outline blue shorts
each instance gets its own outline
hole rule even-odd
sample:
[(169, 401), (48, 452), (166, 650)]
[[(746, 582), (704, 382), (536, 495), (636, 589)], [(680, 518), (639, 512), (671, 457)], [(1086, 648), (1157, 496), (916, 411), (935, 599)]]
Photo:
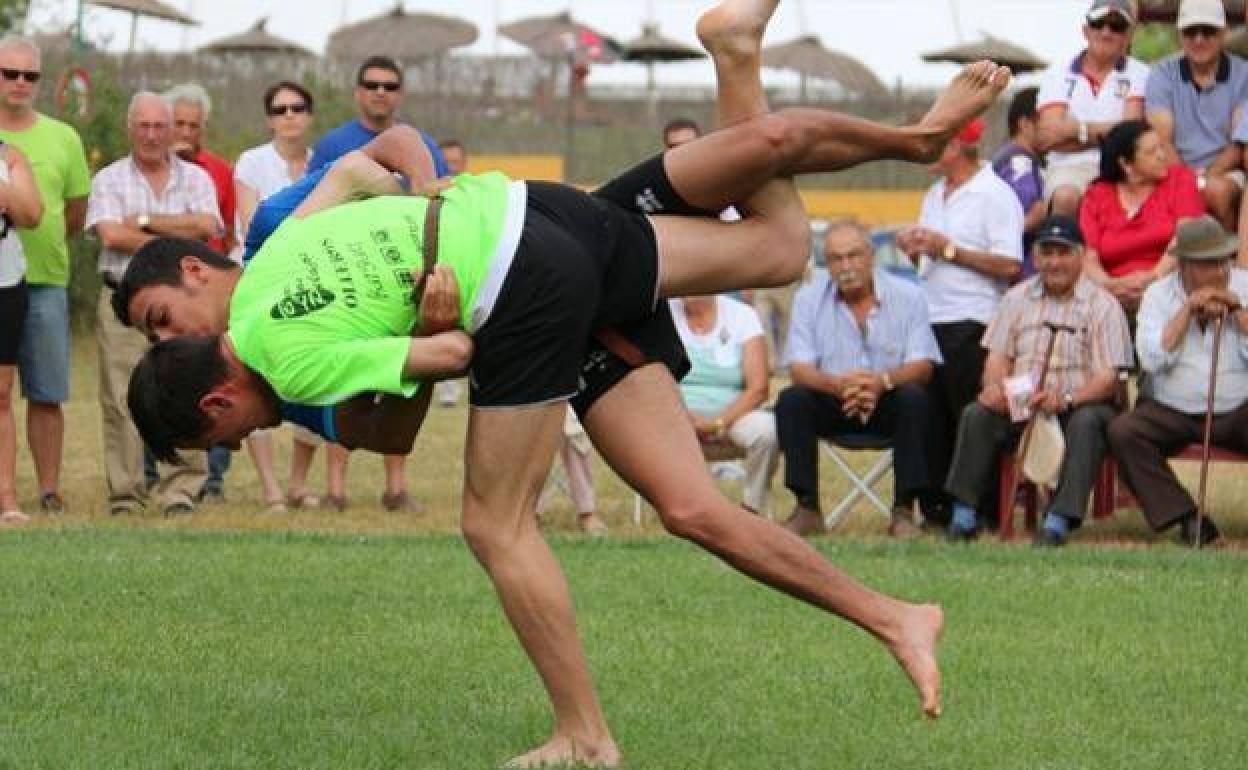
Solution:
[(29, 303), (18, 360), (23, 395), (28, 401), (47, 404), (62, 403), (69, 399), (70, 331), (67, 289), (59, 286), (29, 285), (28, 297)]

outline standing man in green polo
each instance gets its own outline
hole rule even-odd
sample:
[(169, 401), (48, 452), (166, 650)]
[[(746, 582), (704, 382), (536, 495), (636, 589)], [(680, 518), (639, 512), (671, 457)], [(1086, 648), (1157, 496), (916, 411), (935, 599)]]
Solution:
[(90, 178), (81, 139), (71, 126), (34, 110), (36, 91), (42, 76), (40, 51), (34, 43), (18, 36), (0, 39), (0, 140), (16, 146), (29, 158), (45, 212), (38, 227), (19, 230), (26, 257), (29, 306), (18, 363), (23, 393), (27, 400), (27, 436), (40, 490), (40, 510), (51, 514), (64, 510), (59, 481), (63, 453), (64, 417), (61, 405), (69, 398), (70, 341), (68, 287), (70, 266), (67, 236), (82, 231)]

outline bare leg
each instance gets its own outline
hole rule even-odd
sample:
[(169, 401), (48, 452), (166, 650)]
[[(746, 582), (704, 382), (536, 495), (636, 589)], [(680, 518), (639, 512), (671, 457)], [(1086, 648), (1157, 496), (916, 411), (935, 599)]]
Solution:
[(16, 492), (16, 429), (12, 407), (12, 395), (16, 368), (11, 365), (2, 365), (0, 369), (0, 514), (19, 511), (18, 500)]
[(260, 480), (263, 492), (263, 499), (269, 507), (284, 506), (284, 502), (280, 486), (277, 481), (274, 465), (273, 445), (271, 432), (266, 431), (253, 434), (246, 440), (247, 448)]
[(287, 489), (287, 498), (293, 505), (302, 506), (307, 496), (307, 478), (317, 445), (308, 443), (295, 436), (292, 440), (292, 448), (290, 478)]
[(383, 455), (383, 464), (385, 475), (385, 492), (387, 496), (397, 497), (406, 493), (406, 481), (404, 469), (405, 461), (405, 455)]
[(616, 767), (620, 757), (596, 698), (590, 673), (577, 633), (570, 592), (557, 562), (536, 526), (535, 503), (560, 441), (566, 404), (559, 403), (536, 407), (471, 411), (466, 442), (466, 474), (462, 528), (468, 544), (494, 584), (504, 610), (525, 651), (541, 677), (555, 712), (554, 734), (546, 744), (509, 762), (508, 767), (531, 767), (574, 762), (601, 767)]
[(58, 403), (42, 403), (30, 401), (27, 405), (27, 439), (34, 464), (41, 495), (51, 493), (59, 493), (59, 475), (62, 467), (65, 424), (62, 406)]
[(636, 370), (602, 397), (591, 409), (584, 423), (599, 451), (616, 472), (653, 505), (669, 532), (699, 544), (738, 570), (774, 588), (844, 618), (875, 636), (888, 648), (918, 690), (923, 712), (932, 718), (940, 714), (940, 674), (935, 652), (943, 627), (943, 612), (938, 606), (910, 604), (872, 591), (834, 568), (808, 544), (772, 522), (747, 513), (720, 495), (710, 478), (693, 432), (681, 418), (684, 413), (676, 384), (663, 367), (652, 365)]
[(326, 446), (327, 483), (326, 505), (340, 510), (345, 509), (347, 502), (345, 487), (347, 468), (350, 454), (348, 450), (340, 445), (329, 442)]

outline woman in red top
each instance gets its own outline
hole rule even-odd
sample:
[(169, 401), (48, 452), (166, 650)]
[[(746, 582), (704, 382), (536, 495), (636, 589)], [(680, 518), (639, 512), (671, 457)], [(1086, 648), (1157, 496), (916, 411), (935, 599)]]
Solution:
[(1088, 189), (1081, 203), (1079, 221), (1087, 245), (1084, 274), (1114, 294), (1128, 312), (1134, 312), (1146, 287), (1153, 281), (1174, 269), (1174, 259), (1166, 253), (1179, 220), (1204, 214), (1205, 208), (1194, 173), (1182, 164), (1169, 165), (1161, 138), (1145, 121), (1129, 120), (1119, 124), (1109, 131), (1102, 142), (1099, 177)]

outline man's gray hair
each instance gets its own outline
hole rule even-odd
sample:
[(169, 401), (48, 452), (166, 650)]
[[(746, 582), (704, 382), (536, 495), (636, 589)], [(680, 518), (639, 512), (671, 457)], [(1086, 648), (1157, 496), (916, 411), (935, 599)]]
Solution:
[(212, 107), (212, 101), (207, 91), (200, 85), (196, 83), (184, 83), (173, 86), (162, 95), (168, 103), (171, 109), (180, 103), (192, 104), (201, 107), (203, 121), (207, 123)]
[(161, 104), (165, 109), (170, 121), (172, 120), (172, 110), (169, 102), (163, 97), (155, 92), (143, 90), (135, 93), (130, 100), (127, 112), (127, 125), (132, 124), (134, 115), (141, 102), (153, 101)]
[(849, 229), (855, 231), (867, 245), (871, 252), (874, 252), (874, 244), (872, 240), (870, 229), (862, 222), (854, 217), (838, 217), (827, 222), (827, 226), (824, 234), (825, 240), (828, 235), (834, 231), (844, 229)]
[(0, 53), (16, 48), (23, 48), (32, 53), (37, 62), (41, 63), (41, 52), (38, 46), (32, 39), (22, 36), (14, 34), (9, 34), (0, 38)]

